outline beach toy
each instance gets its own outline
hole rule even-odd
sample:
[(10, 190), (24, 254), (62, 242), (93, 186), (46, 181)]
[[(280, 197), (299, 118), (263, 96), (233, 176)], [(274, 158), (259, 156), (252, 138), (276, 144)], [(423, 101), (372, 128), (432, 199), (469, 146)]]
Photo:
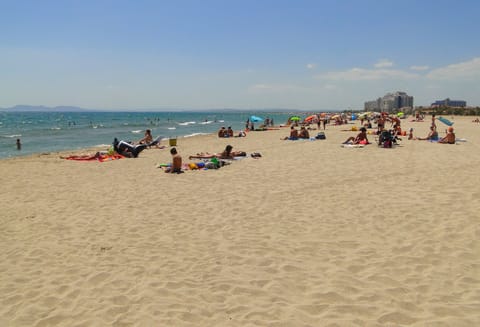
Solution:
[(354, 131), (358, 131), (357, 127), (356, 126), (352, 126), (351, 130)]
[(197, 162), (196, 165), (198, 168), (204, 168), (205, 167), (205, 163), (203, 161), (201, 162)]
[(198, 169), (197, 165), (194, 163), (189, 163), (188, 166), (191, 170), (195, 170)]
[(452, 126), (453, 124), (453, 122), (449, 121), (449, 120), (443, 117), (437, 117), (439, 118), (437, 119), (448, 126)]

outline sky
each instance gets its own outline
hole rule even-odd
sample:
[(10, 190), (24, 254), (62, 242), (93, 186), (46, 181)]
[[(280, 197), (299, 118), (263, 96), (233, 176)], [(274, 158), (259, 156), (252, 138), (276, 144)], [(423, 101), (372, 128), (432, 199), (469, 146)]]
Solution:
[(67, 105), (95, 109), (129, 110), (178, 109), (259, 109), (354, 110), (363, 109), (364, 102), (376, 99), (390, 92), (403, 91), (414, 97), (414, 106), (427, 106), (439, 99), (465, 100), (469, 106), (480, 106), (480, 50), (478, 16), (480, 12), (480, 1), (474, 0), (177, 0), (41, 0), (0, 0), (0, 107), (10, 107), (18, 104), (56, 106)]

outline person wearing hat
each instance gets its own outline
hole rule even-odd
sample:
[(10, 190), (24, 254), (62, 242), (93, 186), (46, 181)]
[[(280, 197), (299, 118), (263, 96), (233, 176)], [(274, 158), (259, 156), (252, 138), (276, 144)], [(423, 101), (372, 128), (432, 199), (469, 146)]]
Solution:
[(355, 137), (352, 136), (347, 139), (343, 144), (369, 144), (369, 142), (367, 136), (367, 131), (365, 127), (361, 127), (360, 129), (360, 133)]
[(455, 144), (455, 135), (453, 127), (449, 126), (451, 127), (448, 127), (446, 136), (439, 140), (438, 143), (449, 144)]

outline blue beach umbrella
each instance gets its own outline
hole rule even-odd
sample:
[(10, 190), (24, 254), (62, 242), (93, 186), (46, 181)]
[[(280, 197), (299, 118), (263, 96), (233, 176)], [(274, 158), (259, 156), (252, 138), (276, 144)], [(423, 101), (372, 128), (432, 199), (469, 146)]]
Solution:
[(250, 115), (250, 121), (255, 122), (259, 122), (263, 121), (263, 118), (256, 116), (252, 115), (251, 117)]

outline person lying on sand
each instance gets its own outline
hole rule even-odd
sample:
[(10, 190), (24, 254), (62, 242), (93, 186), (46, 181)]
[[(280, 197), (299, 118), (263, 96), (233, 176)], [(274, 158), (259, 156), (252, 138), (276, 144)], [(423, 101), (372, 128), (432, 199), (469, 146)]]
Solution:
[(194, 155), (189, 156), (189, 159), (204, 159), (215, 158), (213, 157), (220, 159), (234, 159), (234, 157), (239, 156), (244, 156), (247, 154), (243, 151), (232, 151), (233, 147), (231, 145), (227, 145), (224, 151), (220, 153), (211, 154), (207, 153), (198, 153)]

